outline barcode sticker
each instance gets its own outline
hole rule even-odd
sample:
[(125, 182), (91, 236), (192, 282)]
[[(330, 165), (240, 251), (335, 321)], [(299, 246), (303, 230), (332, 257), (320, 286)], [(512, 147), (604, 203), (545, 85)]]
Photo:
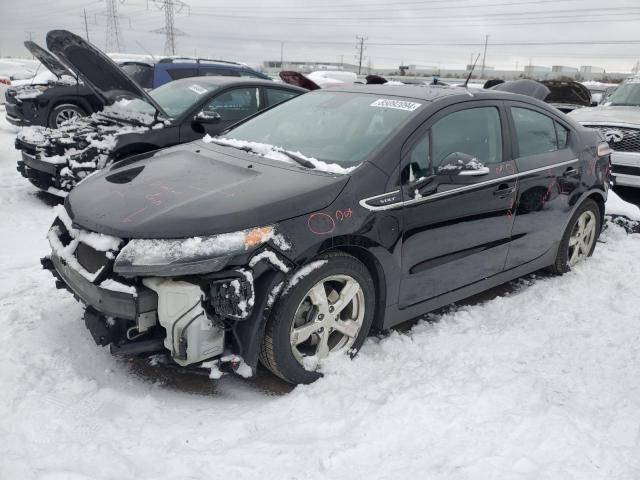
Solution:
[(388, 99), (379, 99), (375, 101), (369, 105), (373, 107), (389, 108), (410, 111), (414, 111), (422, 105), (421, 103)]

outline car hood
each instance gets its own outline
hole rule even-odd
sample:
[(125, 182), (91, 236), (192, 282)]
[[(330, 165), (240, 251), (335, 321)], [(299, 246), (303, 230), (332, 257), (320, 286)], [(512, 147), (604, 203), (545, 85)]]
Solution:
[(283, 163), (253, 156), (240, 151), (226, 152), (230, 148), (205, 145), (201, 141), (130, 159), (89, 177), (78, 185), (67, 198), (67, 209), (74, 223), (88, 230), (124, 238), (182, 238), (231, 232), (274, 223), (323, 209), (333, 201), (348, 182), (349, 175), (335, 175), (302, 170)]
[(73, 69), (83, 80), (107, 105), (121, 98), (137, 98), (148, 103), (164, 116), (169, 117), (150, 95), (120, 68), (117, 64), (101, 51), (80, 37), (65, 30), (53, 30), (47, 33), (47, 48)]
[(59, 79), (65, 75), (75, 77), (75, 75), (56, 58), (50, 53), (32, 41), (25, 41), (24, 45), (35, 58)]
[(540, 82), (548, 88), (550, 92), (544, 100), (549, 103), (556, 104), (568, 104), (580, 106), (591, 106), (591, 94), (587, 87), (580, 83), (573, 81), (544, 80)]
[(636, 128), (640, 128), (640, 107), (626, 106), (598, 106), (598, 107), (579, 109), (574, 111), (569, 114), (573, 119), (583, 124), (598, 123), (613, 124), (611, 125), (622, 124), (620, 125), (629, 124)]
[(490, 87), (491, 90), (501, 91), (524, 95), (532, 97), (545, 102), (546, 97), (549, 95), (550, 91), (544, 84), (534, 80), (524, 79), (508, 81)]

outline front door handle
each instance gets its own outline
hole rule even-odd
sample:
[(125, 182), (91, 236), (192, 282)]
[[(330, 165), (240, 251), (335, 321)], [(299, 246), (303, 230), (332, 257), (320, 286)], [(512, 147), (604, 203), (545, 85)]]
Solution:
[(565, 177), (577, 176), (579, 172), (578, 171), (576, 168), (572, 167), (568, 167), (565, 171), (562, 176)]
[(507, 183), (503, 183), (499, 185), (499, 187), (493, 192), (494, 196), (496, 196), (500, 198), (506, 198), (513, 194), (515, 192), (516, 188), (515, 186), (510, 185)]

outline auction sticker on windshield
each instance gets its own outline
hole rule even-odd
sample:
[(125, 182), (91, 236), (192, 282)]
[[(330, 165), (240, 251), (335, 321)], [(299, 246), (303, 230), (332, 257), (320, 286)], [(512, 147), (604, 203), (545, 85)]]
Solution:
[(195, 84), (188, 87), (188, 88), (199, 95), (201, 95), (207, 92), (207, 90), (202, 87), (198, 85)]
[(412, 102), (396, 100), (386, 99), (379, 99), (375, 101), (369, 106), (376, 107), (389, 108), (410, 111), (414, 111), (422, 105), (421, 103)]

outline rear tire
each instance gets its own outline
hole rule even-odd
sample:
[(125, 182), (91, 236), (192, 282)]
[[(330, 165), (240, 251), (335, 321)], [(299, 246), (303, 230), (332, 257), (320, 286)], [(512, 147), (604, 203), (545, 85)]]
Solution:
[(83, 109), (73, 104), (61, 104), (53, 108), (49, 115), (48, 124), (49, 128), (56, 129), (60, 127), (63, 122), (69, 120), (86, 116), (86, 114)]
[(570, 271), (572, 267), (591, 256), (595, 248), (596, 242), (601, 230), (601, 214), (600, 209), (596, 202), (590, 199), (586, 199), (577, 209), (571, 219), (563, 235), (554, 264), (549, 268), (552, 273), (560, 275)]
[(317, 361), (330, 355), (347, 354), (354, 355), (361, 347), (372, 325), (375, 307), (375, 287), (367, 268), (356, 258), (340, 252), (332, 252), (316, 258), (311, 264), (317, 261), (325, 261), (288, 289), (278, 301), (267, 322), (260, 353), (260, 362), (277, 376), (292, 384), (308, 384), (318, 379), (322, 375), (315, 370)]

